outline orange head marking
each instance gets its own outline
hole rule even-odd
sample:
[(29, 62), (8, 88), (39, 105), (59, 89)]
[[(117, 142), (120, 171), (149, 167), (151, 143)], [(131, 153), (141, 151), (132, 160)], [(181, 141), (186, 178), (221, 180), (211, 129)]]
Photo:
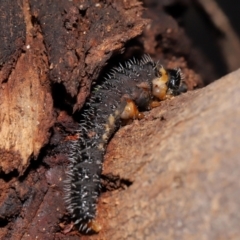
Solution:
[(159, 69), (158, 70), (158, 74), (160, 75), (159, 80), (164, 83), (167, 84), (169, 80), (169, 78), (167, 70), (161, 65)]
[(166, 97), (167, 92), (168, 88), (168, 83), (169, 79), (167, 70), (162, 67), (164, 66), (160, 66), (157, 73), (160, 76), (154, 79), (153, 78), (152, 85), (152, 92), (153, 96), (160, 100), (164, 100)]

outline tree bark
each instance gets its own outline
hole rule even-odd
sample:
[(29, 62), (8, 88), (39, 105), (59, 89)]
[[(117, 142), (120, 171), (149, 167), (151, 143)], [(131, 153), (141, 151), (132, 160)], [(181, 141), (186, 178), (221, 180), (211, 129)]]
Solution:
[[(89, 92), (93, 81), (101, 80), (106, 62), (110, 59), (108, 68), (118, 62), (119, 53), (126, 47), (125, 56), (133, 56), (137, 47), (141, 54), (146, 50), (168, 67), (181, 67), (184, 73), (186, 82), (190, 90), (203, 85), (203, 79), (188, 67), (187, 59), (191, 56), (189, 41), (173, 19), (162, 10), (155, 13), (153, 23), (141, 17), (143, 8), (138, 1), (75, 1), (58, 1), (17, 0), (13, 1), (2, 1), (0, 8), (1, 29), (0, 60), (0, 172), (0, 239), (79, 239), (78, 232), (71, 231), (70, 217), (66, 212), (63, 199), (63, 182), (66, 167), (68, 163), (69, 143), (79, 125), (71, 114), (82, 107)], [(238, 174), (239, 138), (239, 130), (237, 125), (240, 116), (238, 108), (239, 72), (235, 72), (204, 89), (191, 92), (161, 103), (161, 106), (147, 113), (145, 119), (124, 127), (115, 135), (108, 147), (103, 175), (103, 193), (99, 200), (97, 220), (102, 226), (102, 231), (98, 235), (80, 237), (82, 239), (130, 239), (207, 238), (214, 239), (235, 237), (239, 233), (237, 228), (239, 203), (237, 178)], [(135, 38), (145, 30), (141, 38)], [(203, 66), (205, 73), (208, 66)]]
[(237, 239), (240, 234), (239, 223), (240, 216), (239, 212), (240, 206), (240, 185), (238, 179), (240, 172), (240, 131), (239, 124), (240, 120), (239, 99), (240, 86), (239, 82), (240, 70), (238, 70), (202, 89), (184, 94), (172, 100), (162, 102), (161, 106), (146, 114), (145, 119), (134, 123), (119, 130), (112, 140), (109, 145), (104, 164), (104, 175), (120, 176), (118, 182), (125, 183), (125, 189), (108, 192), (102, 195), (99, 206), (99, 220), (102, 224), (104, 230), (90, 239), (110, 239), (113, 235), (115, 239)]
[(63, 94), (76, 100), (74, 110), (79, 109), (83, 104), (90, 90), (91, 82), (97, 78), (101, 69), (115, 50), (120, 51), (126, 41), (141, 34), (143, 27), (149, 22), (141, 17), (142, 6), (136, 1), (114, 1), (107, 3), (94, 3), (94, 1), (84, 1), (74, 2), (61, 0), (61, 1), (16, 0), (13, 2), (5, 1), (1, 4), (0, 15), (2, 25), (1, 36), (2, 42), (1, 46), (0, 97), (0, 126), (0, 150), (1, 156), (0, 169), (6, 173), (16, 170), (22, 175), (27, 168), (32, 157), (37, 158), (40, 150), (48, 141), (50, 134), (49, 130), (56, 119), (53, 108), (54, 100), (51, 96), (57, 84), (65, 87), (64, 93), (59, 91), (54, 104), (59, 106), (58, 99), (64, 98)]

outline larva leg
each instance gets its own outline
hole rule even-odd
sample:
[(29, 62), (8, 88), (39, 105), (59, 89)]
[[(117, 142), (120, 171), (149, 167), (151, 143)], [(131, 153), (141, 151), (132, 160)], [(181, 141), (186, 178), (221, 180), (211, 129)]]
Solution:
[(150, 106), (149, 107), (150, 109), (160, 106), (161, 102), (160, 104), (160, 101), (154, 101), (154, 100), (150, 102)]
[(121, 114), (121, 119), (125, 120), (136, 119), (140, 119), (144, 118), (144, 114), (140, 112), (139, 111), (135, 103), (131, 99), (127, 99), (126, 101), (126, 105), (124, 109)]
[(90, 230), (95, 232), (96, 233), (100, 232), (102, 228), (100, 224), (96, 221), (95, 220), (91, 220), (87, 225), (88, 229), (90, 229)]

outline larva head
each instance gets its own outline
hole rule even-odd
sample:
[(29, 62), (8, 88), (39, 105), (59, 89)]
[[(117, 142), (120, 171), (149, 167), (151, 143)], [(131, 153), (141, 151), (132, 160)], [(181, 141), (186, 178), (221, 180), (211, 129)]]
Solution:
[(174, 92), (174, 91), (178, 91), (179, 88), (183, 78), (183, 76), (180, 68), (176, 68), (178, 69), (170, 69), (166, 70), (168, 71), (168, 78), (169, 76), (168, 84), (168, 88)]
[(181, 89), (181, 85), (183, 77), (180, 68), (174, 69), (166, 69), (162, 67), (164, 66), (157, 66), (156, 69), (156, 76), (157, 76), (152, 82), (152, 92), (153, 96), (154, 96), (160, 100), (164, 100), (165, 99), (167, 95), (177, 95), (185, 91)]

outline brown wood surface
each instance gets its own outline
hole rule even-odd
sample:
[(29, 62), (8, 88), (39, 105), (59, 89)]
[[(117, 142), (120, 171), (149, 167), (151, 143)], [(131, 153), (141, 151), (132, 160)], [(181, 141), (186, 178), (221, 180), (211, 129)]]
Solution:
[[(114, 1), (107, 3), (99, 3), (92, 1), (51, 1), (26, 0), (10, 2), (4, 1), (0, 6), (1, 32), (0, 56), (1, 62), (0, 81), (1, 85), (0, 92), (0, 151), (1, 157), (0, 168), (3, 172), (8, 173), (16, 169), (23, 175), (32, 157), (37, 158), (40, 150), (47, 142), (50, 135), (49, 131), (53, 124), (55, 119), (53, 107), (52, 89), (53, 85), (60, 84), (65, 87), (64, 92), (69, 96), (76, 99), (74, 110), (82, 106), (90, 90), (91, 82), (96, 79), (100, 71), (115, 49), (120, 51), (126, 41), (140, 34), (148, 21), (141, 18), (142, 6), (136, 1)], [(57, 97), (61, 99), (63, 93), (59, 92)]]
[(240, 235), (239, 221), (240, 217), (239, 211), (240, 207), (240, 185), (238, 179), (240, 172), (240, 108), (240, 86), (239, 82), (240, 69), (200, 90), (187, 93), (168, 101), (162, 102), (161, 106), (146, 114), (145, 119), (134, 123), (119, 130), (109, 145), (104, 164), (104, 174), (109, 174), (120, 177), (119, 181), (133, 183), (124, 189), (105, 193), (101, 198), (99, 210), (99, 220), (102, 224), (104, 231), (89, 239), (238, 239)]
[[(110, 59), (117, 63), (116, 56), (126, 48), (126, 57), (131, 57), (137, 48), (149, 53), (168, 67), (181, 67), (185, 75), (187, 85), (190, 90), (203, 85), (203, 78), (210, 79), (209, 65), (205, 64), (199, 56), (194, 59), (188, 39), (175, 20), (161, 9), (156, 9), (145, 14), (152, 22), (141, 17), (143, 8), (137, 0), (94, 1), (88, 0), (61, 1), (16, 0), (1, 2), (0, 9), (1, 30), (0, 39), (0, 179), (0, 239), (171, 239), (238, 239), (239, 231), (239, 146), (239, 71), (235, 72), (203, 89), (186, 93), (174, 99), (162, 102), (161, 106), (147, 113), (144, 119), (120, 129), (109, 144), (104, 164), (103, 193), (99, 201), (97, 219), (103, 229), (98, 235), (88, 236), (81, 236), (72, 226), (64, 205), (62, 183), (68, 162), (69, 144), (78, 126), (71, 114), (81, 108), (90, 91), (91, 83), (97, 80), (106, 63)], [(187, 63), (195, 64), (199, 67), (198, 75)], [(134, 38), (142, 33), (141, 38)]]

